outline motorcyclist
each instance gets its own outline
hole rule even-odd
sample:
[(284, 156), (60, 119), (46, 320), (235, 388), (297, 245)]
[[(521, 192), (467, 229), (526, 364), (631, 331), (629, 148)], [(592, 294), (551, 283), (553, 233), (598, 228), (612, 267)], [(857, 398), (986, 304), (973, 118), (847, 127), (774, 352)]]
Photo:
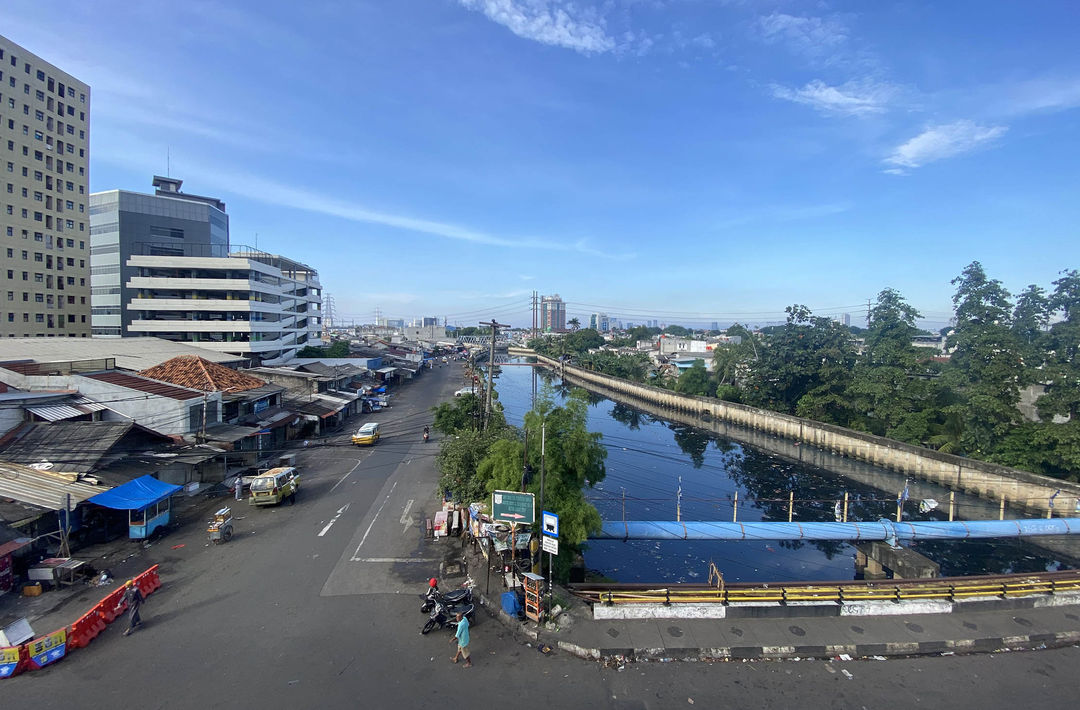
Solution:
[(429, 428), (425, 425), (423, 432), (423, 438), (425, 442), (428, 441), (429, 437)]

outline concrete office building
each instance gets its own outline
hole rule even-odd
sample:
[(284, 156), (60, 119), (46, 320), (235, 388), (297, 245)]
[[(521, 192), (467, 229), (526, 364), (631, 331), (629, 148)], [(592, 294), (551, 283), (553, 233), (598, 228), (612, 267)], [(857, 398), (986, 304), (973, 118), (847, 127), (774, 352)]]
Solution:
[(222, 200), (181, 192), (181, 179), (154, 177), (155, 195), (114, 190), (91, 195), (93, 243), (92, 270), (94, 297), (93, 331), (97, 337), (153, 336), (194, 345), (250, 359), (257, 364), (277, 364), (294, 356), (298, 349), (319, 341), (322, 324), (321, 287), (316, 270), (290, 259), (229, 243), (229, 220)]
[(0, 277), (4, 286), (0, 290), (0, 335), (7, 337), (86, 337), (90, 335), (90, 303), (88, 191), (90, 87), (0, 35), (0, 241)]
[(125, 307), (132, 299), (132, 290), (128, 283), (139, 269), (127, 263), (129, 257), (135, 254), (194, 257), (227, 257), (229, 250), (229, 224), (224, 201), (181, 192), (182, 180), (155, 176), (152, 184), (156, 191), (153, 195), (121, 190), (94, 193), (90, 197), (90, 259), (92, 283), (92, 334), (96, 337), (118, 337), (130, 335), (129, 329), (134, 313)]

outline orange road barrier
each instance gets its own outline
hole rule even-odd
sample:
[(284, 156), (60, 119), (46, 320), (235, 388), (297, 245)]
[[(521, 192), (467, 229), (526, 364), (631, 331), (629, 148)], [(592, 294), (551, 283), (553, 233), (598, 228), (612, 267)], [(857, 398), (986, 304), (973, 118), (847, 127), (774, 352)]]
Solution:
[(0, 678), (6, 678), (16, 675), (24, 670), (27, 662), (26, 650), (25, 646), (16, 646), (14, 647), (0, 647)]
[[(128, 605), (123, 602), (125, 587), (120, 586), (106, 596), (96, 605), (70, 625), (16, 647), (0, 647), (0, 678), (10, 677), (23, 671), (41, 668), (63, 658), (69, 650), (85, 647), (113, 621), (126, 611)], [(157, 565), (155, 565), (133, 578), (133, 582), (145, 596), (162, 587)]]
[(126, 604), (122, 604), (124, 591), (124, 587), (119, 587), (107, 596), (95, 607), (101, 615), (106, 623), (110, 623), (122, 614), (126, 608)]
[(63, 658), (67, 651), (67, 632), (65, 628), (30, 641), (23, 645), (27, 656), (27, 669), (32, 670), (41, 668)]
[(70, 649), (86, 647), (107, 625), (97, 606), (96, 606), (71, 625), (69, 630), (68, 645)]

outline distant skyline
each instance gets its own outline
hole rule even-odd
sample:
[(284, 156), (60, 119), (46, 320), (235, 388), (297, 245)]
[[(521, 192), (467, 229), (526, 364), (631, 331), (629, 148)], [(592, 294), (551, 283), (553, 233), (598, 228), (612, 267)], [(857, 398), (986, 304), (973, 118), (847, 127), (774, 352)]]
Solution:
[(528, 327), (531, 292), (562, 295), (569, 319), (601, 311), (625, 322), (770, 324), (783, 321), (785, 306), (801, 302), (820, 315), (865, 323), (866, 302), (887, 286), (899, 290), (935, 331), (951, 318), (952, 280), (974, 259), (1015, 294), (1033, 282), (1049, 289), (1062, 269), (1077, 268), (1076, 226), (1080, 221), (1080, 58), (1075, 47), (1080, 7), (1073, 1), (1024, 3), (830, 2), (791, 0), (433, 0), (279, 2), (7, 0), (0, 8), (0, 33), (92, 86), (90, 189), (149, 191), (154, 173), (181, 178), (187, 191), (222, 198), (229, 208), (232, 242), (283, 254), (317, 268), (341, 322), (436, 316), (464, 326), (491, 319)]

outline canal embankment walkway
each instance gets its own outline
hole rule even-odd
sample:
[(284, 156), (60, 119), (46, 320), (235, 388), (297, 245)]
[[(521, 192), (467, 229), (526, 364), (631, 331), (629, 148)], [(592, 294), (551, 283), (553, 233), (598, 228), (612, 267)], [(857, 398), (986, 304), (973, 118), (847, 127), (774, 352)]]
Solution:
[[(666, 616), (671, 610), (592, 606), (559, 588), (555, 595), (562, 609), (553, 622), (538, 624), (513, 617), (501, 609), (501, 589), (492, 586), (487, 594), (481, 585), (478, 596), (490, 614), (524, 641), (545, 652), (555, 651), (606, 663), (633, 662), (838, 659), (847, 660), (1037, 650), (1080, 644), (1080, 593), (1032, 596), (1012, 599), (982, 598), (946, 605), (928, 602), (880, 602), (863, 605), (848, 616), (829, 605), (806, 604), (749, 606), (683, 610), (680, 619)], [(483, 569), (484, 559), (477, 556), (474, 569)]]

